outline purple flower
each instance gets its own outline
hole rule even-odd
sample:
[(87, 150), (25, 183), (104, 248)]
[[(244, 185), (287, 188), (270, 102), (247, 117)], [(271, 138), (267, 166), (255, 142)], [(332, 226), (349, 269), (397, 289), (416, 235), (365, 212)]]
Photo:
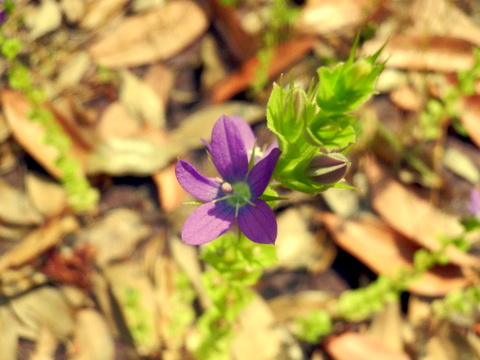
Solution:
[(471, 214), (475, 216), (480, 216), (480, 193), (477, 189), (473, 189), (471, 192), (471, 201), (468, 205), (468, 208)]
[(263, 193), (268, 185), (281, 152), (278, 148), (274, 148), (250, 169), (246, 143), (245, 134), (241, 119), (237, 118), (233, 119), (226, 116), (220, 116), (213, 128), (211, 142), (207, 146), (215, 166), (223, 180), (203, 176), (188, 162), (179, 159), (176, 166), (176, 177), (181, 186), (189, 193), (200, 200), (206, 202), (194, 211), (187, 219), (183, 226), (182, 233), (183, 242), (192, 245), (200, 245), (213, 240), (228, 231), (236, 221), (241, 232), (253, 242), (265, 244), (274, 244), (277, 234), (277, 226), (275, 217), (273, 212), (265, 202), (259, 198)]

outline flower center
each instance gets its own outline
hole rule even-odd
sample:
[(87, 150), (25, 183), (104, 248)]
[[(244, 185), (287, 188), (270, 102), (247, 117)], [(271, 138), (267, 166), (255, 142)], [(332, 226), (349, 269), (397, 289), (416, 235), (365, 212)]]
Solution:
[[(231, 186), (232, 191), (227, 193), (230, 195), (226, 199), (229, 204), (238, 208), (243, 206), (251, 202), (250, 197), (251, 199), (251, 194), (250, 189), (248, 184), (243, 182), (239, 182), (232, 185)], [(222, 187), (223, 190), (223, 184)]]

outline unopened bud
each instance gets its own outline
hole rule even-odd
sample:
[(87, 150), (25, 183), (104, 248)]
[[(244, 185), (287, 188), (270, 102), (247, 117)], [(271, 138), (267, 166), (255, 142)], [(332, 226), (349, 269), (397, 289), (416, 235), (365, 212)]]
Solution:
[(368, 60), (364, 59), (359, 59), (353, 66), (353, 76), (351, 80), (354, 84), (360, 83), (371, 74), (374, 68), (374, 67)]
[(348, 169), (350, 164), (347, 158), (340, 153), (330, 153), (326, 154), (315, 155), (311, 160), (306, 174), (311, 177), (316, 182), (323, 185), (333, 184), (343, 179)]

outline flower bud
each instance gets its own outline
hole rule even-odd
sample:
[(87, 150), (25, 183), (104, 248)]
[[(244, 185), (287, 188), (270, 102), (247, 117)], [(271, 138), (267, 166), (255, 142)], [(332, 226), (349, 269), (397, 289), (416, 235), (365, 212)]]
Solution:
[(302, 89), (298, 88), (294, 88), (291, 92), (290, 95), (292, 98), (292, 103), (294, 114), (295, 120), (297, 124), (300, 123), (304, 114), (307, 98), (305, 93)]
[(348, 169), (350, 164), (347, 158), (340, 153), (330, 153), (326, 154), (321, 154), (314, 156), (311, 160), (307, 169), (307, 175), (311, 177), (313, 181), (323, 185), (328, 185), (333, 184), (343, 179)]

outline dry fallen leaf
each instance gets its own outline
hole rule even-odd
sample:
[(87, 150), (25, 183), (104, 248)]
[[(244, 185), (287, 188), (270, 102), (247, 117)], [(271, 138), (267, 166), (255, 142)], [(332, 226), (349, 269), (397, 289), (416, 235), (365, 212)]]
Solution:
[(125, 319), (130, 329), (142, 329), (142, 337), (137, 339), (137, 350), (140, 355), (147, 355), (159, 348), (159, 340), (155, 314), (157, 310), (156, 295), (151, 281), (137, 262), (130, 260), (119, 263), (109, 265), (104, 270), (107, 279), (111, 286), (113, 294), (123, 310)]
[[(58, 151), (53, 147), (43, 142), (45, 131), (39, 124), (29, 119), (28, 114), (31, 108), (31, 104), (22, 94), (8, 90), (3, 90), (1, 93), (1, 99), (5, 116), (15, 138), (29, 154), (43, 166), (54, 177), (59, 178), (61, 174), (59, 169), (55, 163), (55, 161), (58, 156)], [(69, 156), (76, 159), (83, 165), (87, 154), (87, 150), (84, 144), (80, 142), (78, 138), (71, 138), (72, 147)]]
[(178, 53), (190, 44), (206, 30), (208, 23), (206, 16), (201, 8), (192, 1), (181, 1), (177, 2), (168, 2), (163, 6), (151, 11), (126, 18), (120, 26), (89, 47), (91, 54), (96, 62), (101, 65), (114, 68), (136, 66), (166, 59)]
[(10, 251), (1, 255), (0, 260), (0, 272), (12, 267), (20, 266), (32, 260), (62, 240), (65, 235), (78, 229), (79, 224), (75, 218), (71, 216), (67, 216), (63, 218), (56, 218), (51, 220), (44, 226), (30, 232), (26, 238)]
[(301, 13), (296, 23), (296, 27), (298, 31), (311, 35), (325, 35), (335, 33), (336, 35), (357, 29), (377, 12), (382, 4), (382, 2), (374, 0), (309, 0), (303, 8)]
[(8, 224), (27, 225), (39, 225), (43, 220), (41, 213), (35, 208), (30, 200), (24, 192), (11, 186), (4, 180), (0, 178), (0, 198), (2, 199), (0, 202), (0, 220)]
[(149, 235), (150, 231), (149, 227), (143, 224), (139, 214), (132, 210), (124, 208), (120, 208), (109, 211), (99, 222), (84, 230), (79, 236), (79, 242), (86, 242), (95, 248), (95, 253), (96, 263), (101, 267), (106, 267), (109, 263), (127, 258), (132, 254), (138, 242), (145, 238)]
[(298, 345), (282, 326), (276, 325), (273, 314), (263, 299), (256, 296), (240, 314), (238, 321), (238, 326), (232, 346), (232, 350), (234, 358), (240, 360), (274, 360), (280, 358), (287, 360), (299, 360), (303, 358), (302, 353)]
[(73, 317), (73, 310), (64, 297), (58, 288), (47, 286), (37, 288), (25, 293), (20, 296), (13, 299), (9, 304), (9, 306), (25, 327), (28, 334), (32, 341), (37, 337), (40, 330), (45, 327), (58, 339), (65, 342), (73, 333), (75, 326), (75, 321)]
[(61, 185), (46, 178), (38, 174), (29, 173), (26, 177), (26, 186), (28, 195), (36, 209), (46, 218), (50, 218), (60, 214), (67, 206), (67, 199), (65, 191)]
[[(259, 61), (257, 55), (244, 63), (241, 68), (214, 86), (211, 96), (212, 103), (217, 104), (228, 100), (235, 95), (247, 89), (252, 84), (256, 77), (256, 71), (259, 65)], [(272, 57), (269, 66), (268, 73), (268, 77), (271, 78), (279, 74), (287, 69), (301, 59), (307, 52), (311, 50), (316, 40), (312, 38), (302, 38), (278, 45), (273, 51)]]
[(106, 108), (96, 126), (96, 132), (102, 140), (105, 140), (117, 138), (125, 138), (137, 136), (139, 133), (141, 128), (139, 124), (119, 101), (115, 101)]
[(74, 340), (73, 339), (74, 345), (78, 350), (68, 359), (75, 360), (111, 360), (115, 359), (115, 346), (110, 329), (108, 327), (104, 318), (95, 310), (88, 308), (80, 309), (76, 314), (76, 322)]
[(166, 213), (170, 213), (180, 207), (185, 199), (185, 192), (178, 182), (176, 178), (175, 171), (175, 167), (173, 164), (160, 171), (153, 174), (152, 177), (156, 185), (160, 203), (162, 208)]
[(300, 317), (309, 316), (312, 311), (320, 309), (333, 312), (334, 310), (337, 298), (333, 295), (325, 292), (317, 291), (303, 291), (296, 293), (277, 296), (267, 302), (268, 303), (277, 321), (283, 323), (296, 320)]
[(448, 0), (415, 0), (408, 8), (413, 26), (412, 32), (419, 34), (426, 34), (450, 37), (468, 41), (480, 47), (480, 28), (473, 22), (473, 18), (464, 13), (455, 3)]
[[(397, 234), (380, 221), (373, 219), (345, 220), (331, 213), (319, 213), (318, 217), (332, 233), (337, 244), (353, 255), (377, 273), (392, 276), (396, 276), (401, 268), (412, 268), (413, 254), (420, 246)], [(472, 281), (463, 276), (462, 272), (458, 267), (451, 265), (446, 267), (434, 268), (426, 273), (419, 279), (409, 284), (409, 291), (427, 296), (441, 296), (455, 289), (461, 289)]]
[[(393, 229), (422, 246), (430, 250), (438, 250), (441, 245), (437, 236), (453, 237), (462, 234), (462, 226), (457, 217), (448, 214), (435, 207), (429, 202), (415, 194), (390, 176), (384, 168), (372, 156), (368, 156), (365, 160), (363, 168), (369, 181), (373, 207), (376, 211)], [(480, 258), (463, 252), (453, 247), (447, 248), (447, 254), (453, 263), (466, 266), (480, 267)]]
[(335, 245), (329, 246), (319, 240), (309, 229), (309, 225), (308, 221), (311, 217), (312, 213), (312, 208), (304, 207), (296, 208), (290, 208), (281, 213), (278, 218), (278, 237), (275, 245), (279, 261), (277, 266), (287, 269), (291, 269), (306, 268), (313, 272), (320, 272), (330, 266), (336, 256)]
[(174, 71), (160, 63), (149, 66), (149, 67), (143, 79), (143, 80), (155, 93), (160, 100), (164, 107), (167, 105), (171, 92), (175, 79), (175, 75)]
[(80, 27), (87, 29), (93, 29), (109, 23), (115, 16), (119, 14), (124, 7), (128, 0), (88, 0), (85, 6), (85, 13), (81, 22), (80, 23)]
[(190, 150), (204, 146), (200, 138), (209, 139), (214, 124), (221, 115), (240, 115), (248, 122), (253, 122), (264, 116), (264, 109), (260, 106), (243, 102), (233, 101), (226, 103), (207, 107), (192, 114), (182, 121), (181, 125), (172, 131), (164, 141), (154, 140), (154, 136), (161, 137), (158, 131), (149, 133), (148, 129), (143, 133), (143, 137), (110, 139), (98, 145), (90, 157), (87, 172), (91, 174), (106, 173), (112, 175), (120, 175), (131, 174), (148, 176), (162, 169), (180, 155)]
[(121, 102), (130, 114), (135, 118), (137, 122), (141, 124), (145, 122), (155, 128), (164, 128), (166, 123), (165, 114), (165, 109), (163, 103), (151, 87), (144, 82), (128, 71), (121, 72), (122, 83), (119, 96)]
[(402, 337), (403, 327), (403, 323), (401, 305), (399, 302), (392, 302), (385, 304), (384, 308), (380, 313), (374, 314), (368, 330), (368, 334), (382, 341), (386, 347), (394, 351), (402, 351), (405, 345)]
[(62, 67), (56, 80), (54, 88), (55, 92), (57, 93), (65, 89), (78, 85), (81, 80), (89, 68), (91, 60), (86, 52), (79, 52), (71, 55), (66, 63)]
[(401, 351), (390, 350), (384, 345), (382, 340), (373, 337), (369, 335), (351, 332), (348, 332), (341, 335), (329, 337), (324, 343), (324, 347), (333, 359), (338, 360), (409, 360), (410, 358), (407, 354)]
[(480, 95), (474, 95), (476, 96), (466, 97), (462, 99), (459, 105), (459, 109), (461, 109), (459, 115), (460, 120), (467, 131), (469, 136), (473, 143), (480, 147)]
[(480, 172), (470, 157), (459, 149), (449, 147), (445, 149), (443, 161), (444, 166), (452, 172), (468, 181), (474, 185), (478, 184), (480, 181)]
[(40, 5), (38, 6), (29, 7), (25, 15), (25, 23), (30, 29), (30, 36), (32, 39), (36, 39), (58, 28), (61, 24), (62, 18), (60, 6), (55, 0), (42, 0)]
[(86, 0), (61, 0), (61, 6), (66, 18), (69, 23), (74, 23), (79, 22), (83, 18), (85, 11), (86, 4)]
[(468, 41), (456, 38), (445, 36), (438, 36), (421, 34), (398, 34), (390, 36), (388, 40), (381, 38), (368, 41), (362, 48), (362, 54), (371, 54), (377, 51), (385, 44), (385, 47), (382, 52), (381, 58), (388, 61), (384, 64), (388, 68), (397, 68), (415, 71), (424, 71), (455, 72), (461, 70), (471, 69), (474, 63), (474, 59), (473, 50), (475, 45)]

